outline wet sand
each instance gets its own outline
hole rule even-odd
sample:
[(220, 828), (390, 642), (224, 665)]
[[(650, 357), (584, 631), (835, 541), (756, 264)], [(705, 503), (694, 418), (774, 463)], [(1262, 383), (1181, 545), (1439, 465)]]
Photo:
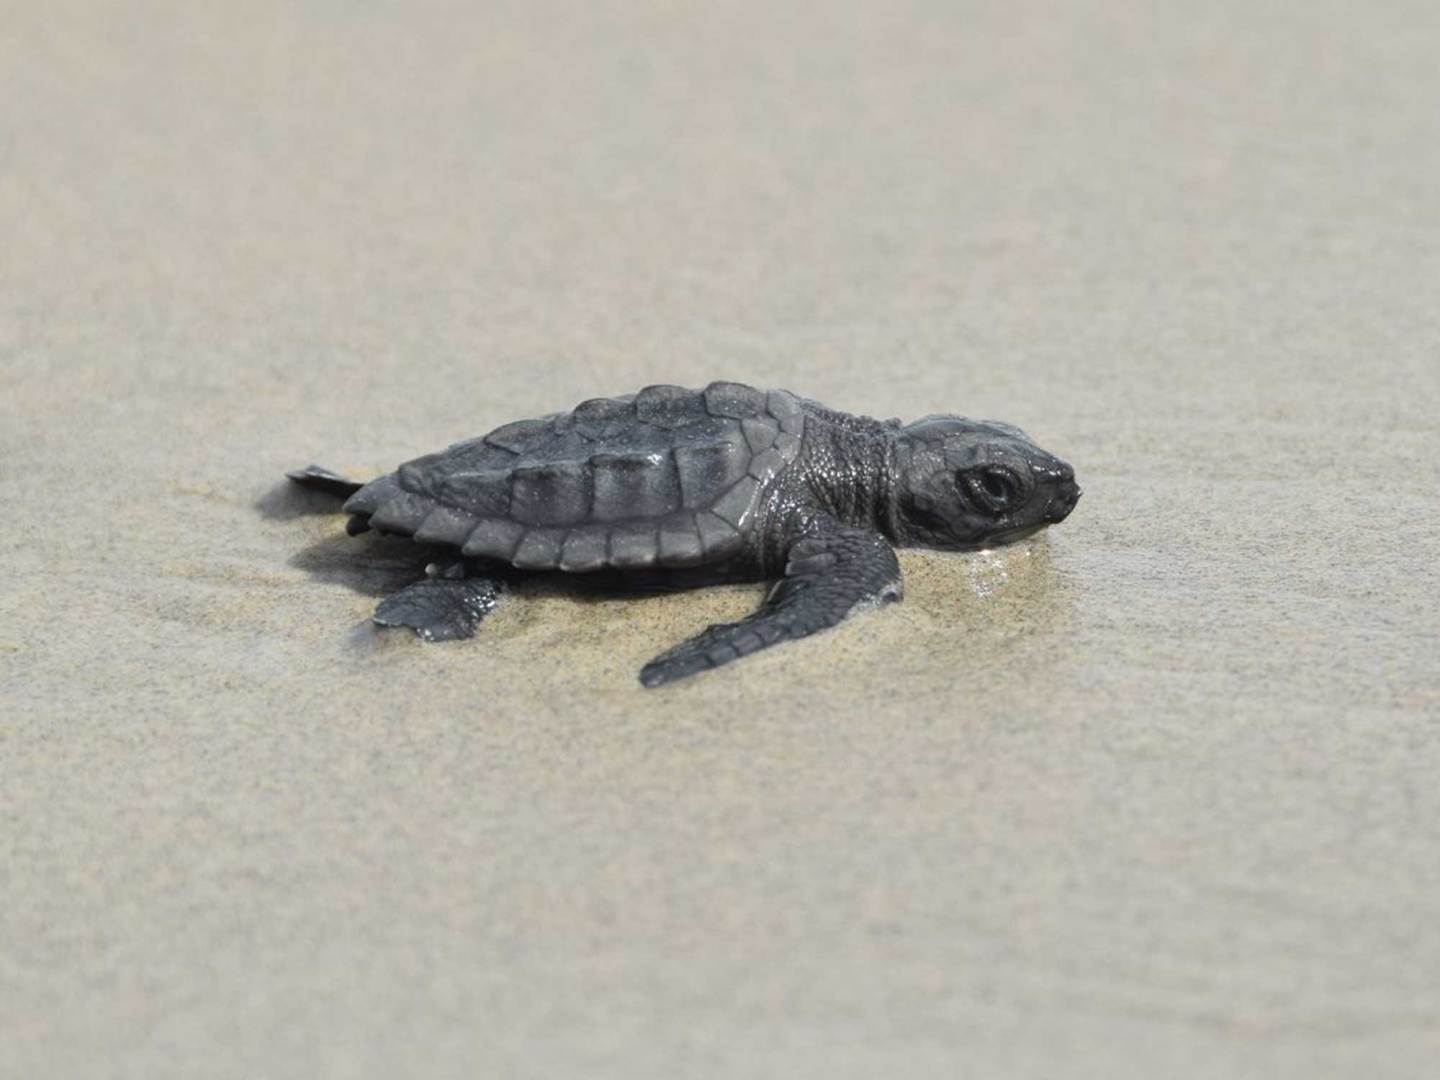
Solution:
[[(1440, 238), (1434, 5), (1221, 6), (1160, 16), (1148, 5), (872, 5), (866, 13), (656, 5), (389, 6), (10, 5), (0, 45), (0, 801), (0, 1076), (1417, 1077), (1440, 1055)], [(1015, 421), (1077, 466), (1086, 497), (1067, 523), (1017, 547), (974, 556), (906, 553), (907, 601), (714, 674), (647, 693), (637, 668), (690, 631), (751, 608), (759, 586), (628, 601), (530, 589), (468, 643), (431, 647), (366, 628), (376, 597), (418, 571), (404, 546), (348, 537), (324, 501), (276, 487), (282, 470), (312, 461), (367, 474), (510, 420), (659, 381), (698, 386), (717, 376), (778, 386), (880, 417), (951, 410)]]

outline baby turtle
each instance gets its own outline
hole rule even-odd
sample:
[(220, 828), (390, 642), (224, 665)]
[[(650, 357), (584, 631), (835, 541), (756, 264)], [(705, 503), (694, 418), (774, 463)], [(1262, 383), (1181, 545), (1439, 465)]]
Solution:
[(586, 401), (570, 412), (519, 421), (403, 465), (363, 486), (317, 466), (287, 474), (302, 485), (345, 496), (351, 534), (373, 529), (455, 549), (459, 557), (378, 605), (374, 622), (411, 627), (428, 641), (468, 637), (495, 604), (510, 569), (615, 578), (638, 587), (689, 587), (720, 582), (779, 579), (760, 609), (740, 622), (712, 626), (649, 662), (639, 674), (642, 684), (653, 687), (835, 625), (858, 607), (901, 599), (902, 583), (895, 545), (965, 551), (1018, 540), (1068, 516), (1081, 494), (1069, 465), (1040, 449), (1017, 427), (937, 414), (907, 425), (839, 412), (781, 389), (767, 392), (733, 382), (714, 382), (701, 391), (659, 384), (630, 395)]

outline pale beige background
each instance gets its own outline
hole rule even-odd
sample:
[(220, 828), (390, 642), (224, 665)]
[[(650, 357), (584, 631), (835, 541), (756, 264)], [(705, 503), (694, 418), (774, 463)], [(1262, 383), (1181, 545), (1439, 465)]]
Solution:
[[(0, 1074), (6, 1077), (1424, 1077), (1440, 1069), (1440, 15), (1427, 3), (966, 3), (64, 4), (0, 3)], [(663, 693), (638, 689), (637, 667), (685, 633), (755, 603), (754, 587), (631, 603), (539, 593), (505, 607), (475, 642), (431, 649), (363, 629), (375, 595), (415, 573), (405, 550), (341, 537), (341, 520), (273, 489), (280, 470), (313, 460), (369, 473), (508, 420), (660, 380), (696, 385), (720, 376), (788, 386), (843, 408), (908, 416), (949, 409), (1014, 420), (1077, 464), (1087, 495), (1070, 523), (1028, 546), (987, 557), (907, 556), (907, 603)]]

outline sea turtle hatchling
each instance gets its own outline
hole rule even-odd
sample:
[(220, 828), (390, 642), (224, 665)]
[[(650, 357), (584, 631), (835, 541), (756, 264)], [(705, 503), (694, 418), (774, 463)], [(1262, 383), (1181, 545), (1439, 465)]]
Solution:
[(1038, 448), (1018, 427), (939, 414), (906, 425), (838, 412), (784, 390), (763, 391), (733, 382), (714, 382), (701, 391), (659, 384), (626, 396), (588, 400), (569, 412), (519, 421), (413, 461), (363, 486), (315, 465), (287, 475), (302, 485), (345, 496), (351, 534), (372, 529), (454, 549), (457, 557), (379, 604), (375, 623), (411, 627), (428, 641), (468, 637), (493, 607), (511, 570), (596, 575), (643, 587), (686, 587), (723, 582), (778, 579), (760, 610), (736, 623), (714, 625), (654, 659), (639, 673), (642, 684), (653, 687), (835, 625), (858, 607), (901, 599), (902, 583), (896, 545), (963, 551), (1015, 541), (1066, 518), (1081, 496), (1071, 466)]

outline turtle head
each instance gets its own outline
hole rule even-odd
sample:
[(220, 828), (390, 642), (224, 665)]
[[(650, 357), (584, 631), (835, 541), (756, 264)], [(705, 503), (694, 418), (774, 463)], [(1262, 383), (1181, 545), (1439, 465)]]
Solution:
[(927, 417), (901, 429), (899, 436), (895, 515), (899, 542), (947, 550), (977, 549), (1015, 541), (1065, 519), (1081, 496), (1071, 466), (1036, 446), (1024, 432), (1008, 424), (941, 415)]

